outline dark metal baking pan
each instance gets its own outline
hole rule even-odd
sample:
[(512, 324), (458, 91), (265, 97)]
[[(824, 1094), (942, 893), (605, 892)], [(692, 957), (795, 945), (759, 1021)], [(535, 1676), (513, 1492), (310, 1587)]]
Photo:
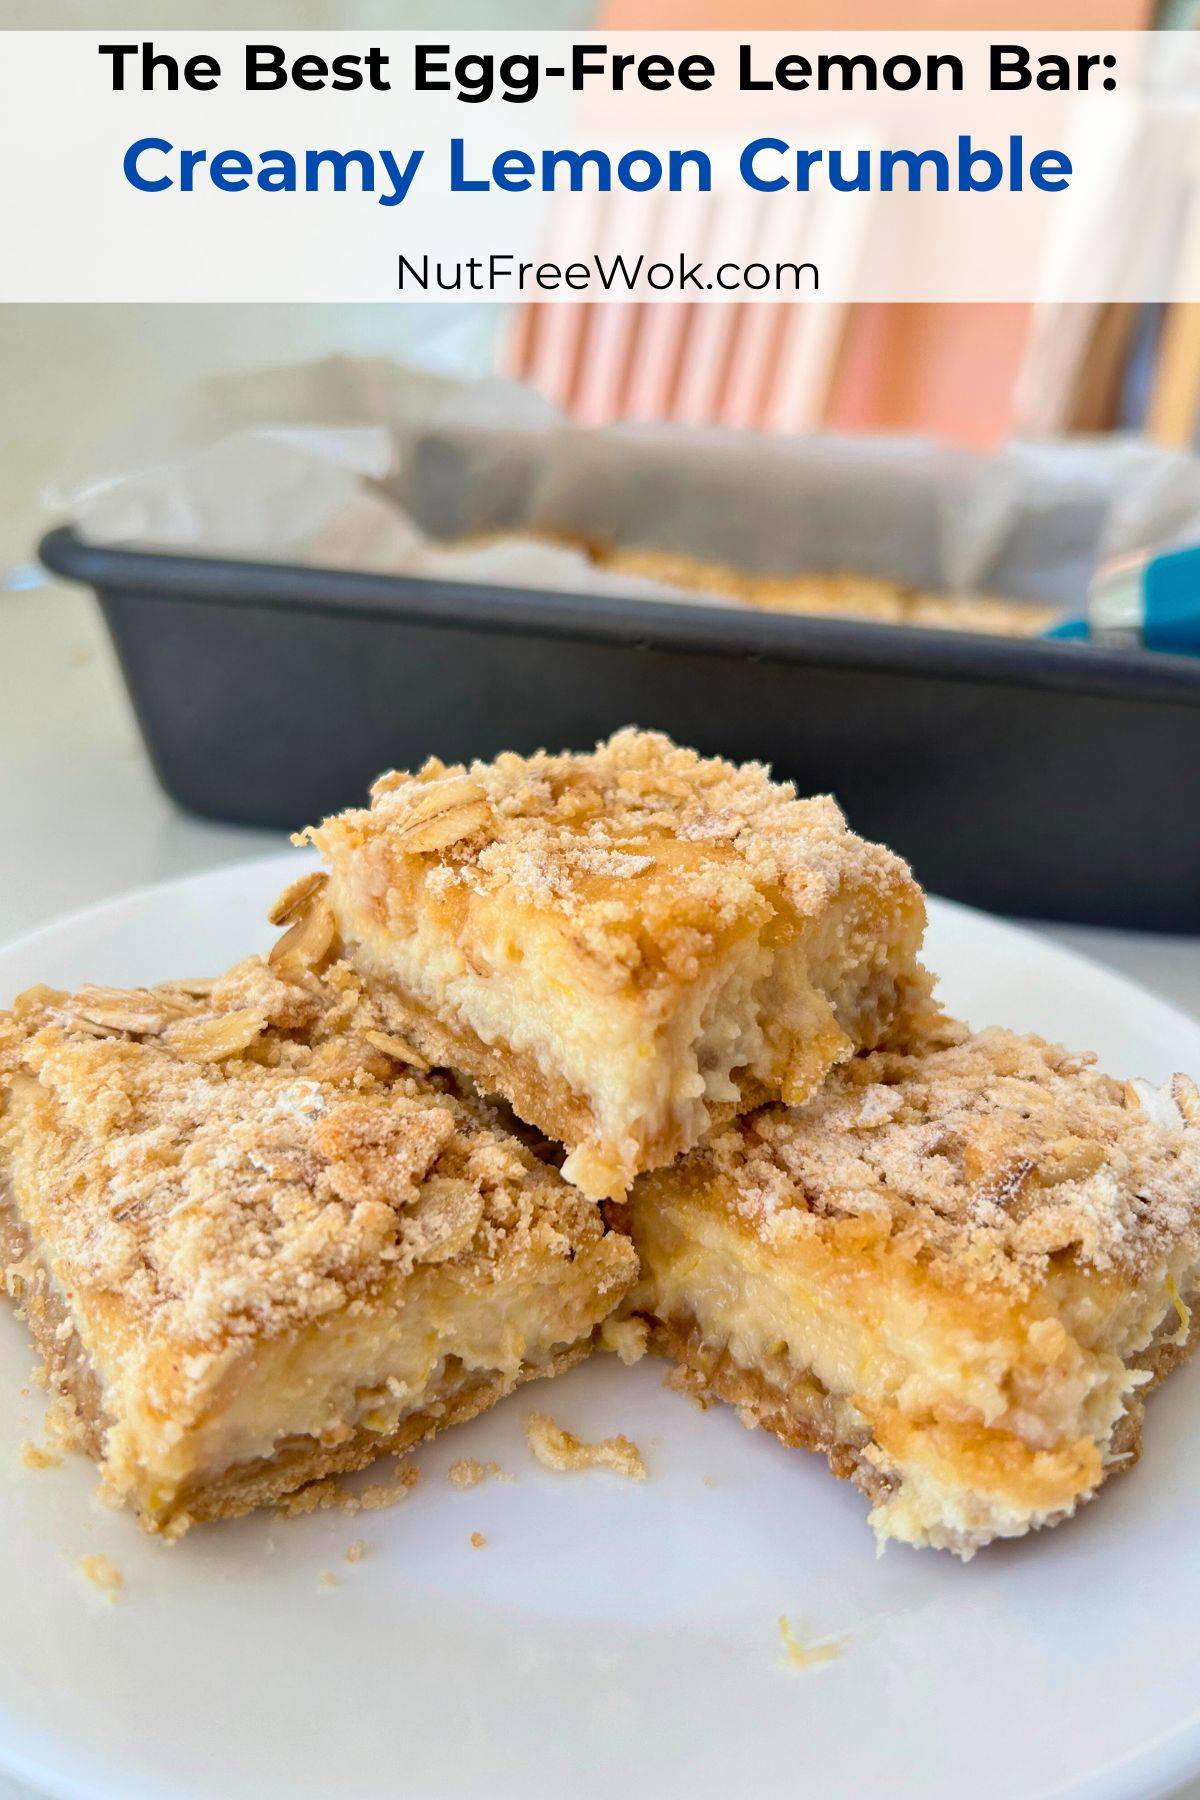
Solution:
[(376, 773), (437, 754), (448, 761), (537, 748), (585, 747), (625, 723), (656, 727), (706, 752), (766, 760), (804, 792), (833, 791), (858, 829), (901, 850), (930, 889), (995, 910), (1028, 916), (1180, 931), (1200, 931), (1200, 661), (1144, 653), (780, 615), (723, 607), (596, 598), (94, 546), (62, 527), (40, 546), (47, 567), (96, 589), (160, 783), (179, 804), (211, 818), (290, 828), (360, 799)]

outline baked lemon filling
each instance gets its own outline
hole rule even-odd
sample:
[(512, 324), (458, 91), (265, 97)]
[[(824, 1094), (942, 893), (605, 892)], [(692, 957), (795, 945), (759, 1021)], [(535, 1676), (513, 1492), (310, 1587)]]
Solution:
[(303, 1437), (330, 1449), (363, 1431), (387, 1440), (407, 1420), (485, 1377), (505, 1390), (549, 1366), (560, 1351), (588, 1337), (603, 1310), (596, 1300), (606, 1284), (584, 1254), (573, 1279), (542, 1289), (536, 1283), (500, 1284), (479, 1295), (451, 1274), (428, 1271), (377, 1294), (365, 1316), (338, 1318), (293, 1337), (233, 1352), (210, 1370), (211, 1389), (186, 1432), (157, 1416), (134, 1391), (121, 1395), (119, 1379), (106, 1398), (106, 1410), (120, 1422), (106, 1435), (104, 1473), (109, 1490), (162, 1511), (191, 1488), (274, 1456), (280, 1445)]
[[(1186, 1262), (1141, 1284), (1132, 1307), (1064, 1277), (1054, 1310), (1037, 1315), (1023, 1305), (971, 1308), (935, 1292), (909, 1269), (881, 1267), (868, 1251), (775, 1257), (709, 1215), (676, 1215), (634, 1200), (632, 1226), (643, 1272), (631, 1308), (689, 1331), (700, 1359), (753, 1372), (824, 1439), (865, 1454), (874, 1470), (900, 1485), (871, 1514), (878, 1535), (957, 1547), (1030, 1528), (1070, 1509), (1100, 1482), (1131, 1397), (1152, 1378), (1135, 1360), (1153, 1344), (1179, 1335), (1178, 1282), (1194, 1293), (1197, 1269)], [(1076, 1312), (1084, 1328), (1084, 1342), (1071, 1333)]]

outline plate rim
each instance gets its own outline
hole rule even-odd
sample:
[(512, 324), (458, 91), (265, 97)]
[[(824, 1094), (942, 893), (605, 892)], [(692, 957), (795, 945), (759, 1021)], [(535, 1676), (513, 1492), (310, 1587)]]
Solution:
[[(1200, 1775), (1200, 1710), (1144, 1747), (1130, 1751), (1120, 1762), (1035, 1790), (1046, 1800), (1158, 1800)], [(306, 853), (281, 849), (217, 864), (129, 887), (60, 913), (0, 943), (0, 977), (10, 958), (35, 952), (38, 944), (111, 916), (115, 921), (139, 906), (179, 891), (211, 883), (263, 880), (275, 868), (285, 884), (288, 868)], [(1045, 936), (1033, 925), (1015, 922), (960, 902), (929, 894), (931, 917), (943, 915), (980, 923), (1014, 943), (1025, 943), (1102, 981), (1144, 1010), (1148, 1008), (1200, 1041), (1200, 1019), (1132, 977), (1108, 967), (1086, 952)], [(83, 1776), (72, 1764), (79, 1752), (64, 1745), (64, 1761), (44, 1761), (38, 1753), (14, 1746), (6, 1730), (0, 1734), (0, 1772), (50, 1800), (124, 1800), (125, 1790), (106, 1774), (97, 1781)], [(12, 997), (0, 991), (0, 1006)]]

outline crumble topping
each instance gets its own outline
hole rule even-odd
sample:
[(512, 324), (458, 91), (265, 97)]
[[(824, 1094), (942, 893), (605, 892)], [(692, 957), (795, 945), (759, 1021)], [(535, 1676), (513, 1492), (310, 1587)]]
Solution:
[(832, 798), (798, 799), (793, 784), (774, 782), (764, 764), (737, 765), (675, 746), (665, 735), (627, 728), (589, 753), (500, 754), (493, 763), (447, 766), (434, 757), (418, 773), (390, 772), (374, 784), (370, 807), (333, 816), (295, 841), (312, 841), (330, 858), (367, 853), (370, 887), (381, 895), (414, 858), (429, 858), (422, 879), (434, 897), (510, 895), (514, 902), (558, 914), (581, 952), (620, 978), (662, 968), (677, 979), (691, 979), (717, 934), (740, 922), (769, 916), (768, 891), (803, 917), (814, 917), (847, 886), (891, 898), (913, 885), (906, 865), (892, 853), (853, 835)]
[(680, 553), (652, 547), (587, 546), (592, 560), (623, 575), (653, 580), (678, 589), (715, 595), (763, 610), (806, 613), (824, 616), (866, 618), (881, 622), (1021, 636), (1039, 635), (1056, 619), (1056, 609), (1043, 604), (987, 595), (933, 593), (893, 579), (848, 570), (787, 572), (762, 572), (746, 570)]
[(944, 1020), (930, 1043), (863, 1054), (834, 1070), (821, 1092), (799, 1108), (766, 1107), (720, 1131), (684, 1165), (697, 1180), (722, 1179), (732, 1208), (770, 1242), (846, 1219), (861, 1222), (868, 1240), (884, 1240), (968, 1285), (984, 1280), (1027, 1286), (1060, 1252), (1096, 1269), (1119, 1268), (1132, 1274), (1161, 1262), (1182, 1240), (1200, 1244), (1200, 1096), (1191, 1080), (1179, 1075), (1161, 1093), (1112, 1079), (1091, 1067), (1095, 1058), (997, 1028), (977, 1035)]
[(545, 1414), (533, 1413), (526, 1421), (525, 1432), (527, 1444), (537, 1460), (545, 1467), (556, 1472), (574, 1472), (602, 1466), (627, 1479), (643, 1481), (647, 1473), (643, 1457), (635, 1443), (620, 1433), (592, 1444), (585, 1443)]
[[(468, 1264), (473, 1280), (487, 1280), (500, 1264), (565, 1259), (603, 1234), (597, 1210), (445, 1079), (412, 1070), (391, 1038), (387, 996), (372, 1000), (349, 968), (337, 962), (320, 969), (290, 960), (279, 968), (253, 957), (212, 983), (170, 984), (150, 990), (31, 990), (0, 1016), (0, 1157), (7, 1155), (40, 1216), (30, 1221), (52, 1258), (55, 1277), (63, 1288), (118, 1293), (155, 1341), (170, 1340), (198, 1359), (233, 1338), (263, 1335), (315, 1320), (371, 1292), (390, 1275), (449, 1260)], [(6, 1103), (11, 1090), (21, 1095), (20, 1117)]]

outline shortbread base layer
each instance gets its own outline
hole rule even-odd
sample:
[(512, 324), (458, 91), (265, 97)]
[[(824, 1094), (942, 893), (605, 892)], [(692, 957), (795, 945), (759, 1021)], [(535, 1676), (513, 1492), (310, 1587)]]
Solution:
[[(673, 1364), (665, 1383), (706, 1407), (716, 1400), (733, 1406), (747, 1429), (764, 1428), (786, 1447), (819, 1452), (835, 1476), (852, 1482), (872, 1503), (871, 1521), (881, 1545), (895, 1534), (889, 1529), (889, 1505), (901, 1500), (904, 1473), (886, 1469), (868, 1427), (847, 1429), (847, 1411), (812, 1375), (794, 1378), (787, 1385), (737, 1361), (726, 1348), (714, 1351), (694, 1322), (646, 1317), (649, 1350)], [(1022, 1517), (1000, 1506), (990, 1520), (979, 1515), (980, 1495), (968, 1495), (976, 1517), (967, 1531), (959, 1521), (963, 1495), (948, 1487), (945, 1497), (945, 1524), (916, 1542), (950, 1550), (965, 1559), (995, 1538), (1016, 1536), (1064, 1521), (1112, 1475), (1133, 1469), (1141, 1454), (1145, 1395), (1195, 1349), (1195, 1329), (1183, 1344), (1165, 1335), (1128, 1363), (1147, 1377), (1114, 1429), (1099, 1482), (1066, 1506)]]
[[(479, 1372), (465, 1369), (449, 1357), (441, 1379), (423, 1397), (423, 1403), (384, 1434), (360, 1426), (338, 1445), (324, 1445), (308, 1436), (284, 1439), (271, 1456), (235, 1466), (195, 1487), (180, 1489), (165, 1506), (155, 1507), (146, 1495), (129, 1496), (145, 1531), (174, 1541), (194, 1524), (237, 1517), (286, 1499), (311, 1483), (362, 1470), (383, 1456), (402, 1457), (445, 1428), (470, 1421), (527, 1381), (558, 1375), (583, 1359), (594, 1349), (595, 1333), (591, 1334), (538, 1362), (526, 1362), (514, 1371)], [(44, 1364), (48, 1389), (68, 1402), (72, 1415), (72, 1445), (102, 1464), (111, 1421), (104, 1409), (101, 1386), (63, 1300), (51, 1282), (25, 1279), (14, 1298)], [(0, 1268), (38, 1267), (26, 1231), (0, 1189)]]

